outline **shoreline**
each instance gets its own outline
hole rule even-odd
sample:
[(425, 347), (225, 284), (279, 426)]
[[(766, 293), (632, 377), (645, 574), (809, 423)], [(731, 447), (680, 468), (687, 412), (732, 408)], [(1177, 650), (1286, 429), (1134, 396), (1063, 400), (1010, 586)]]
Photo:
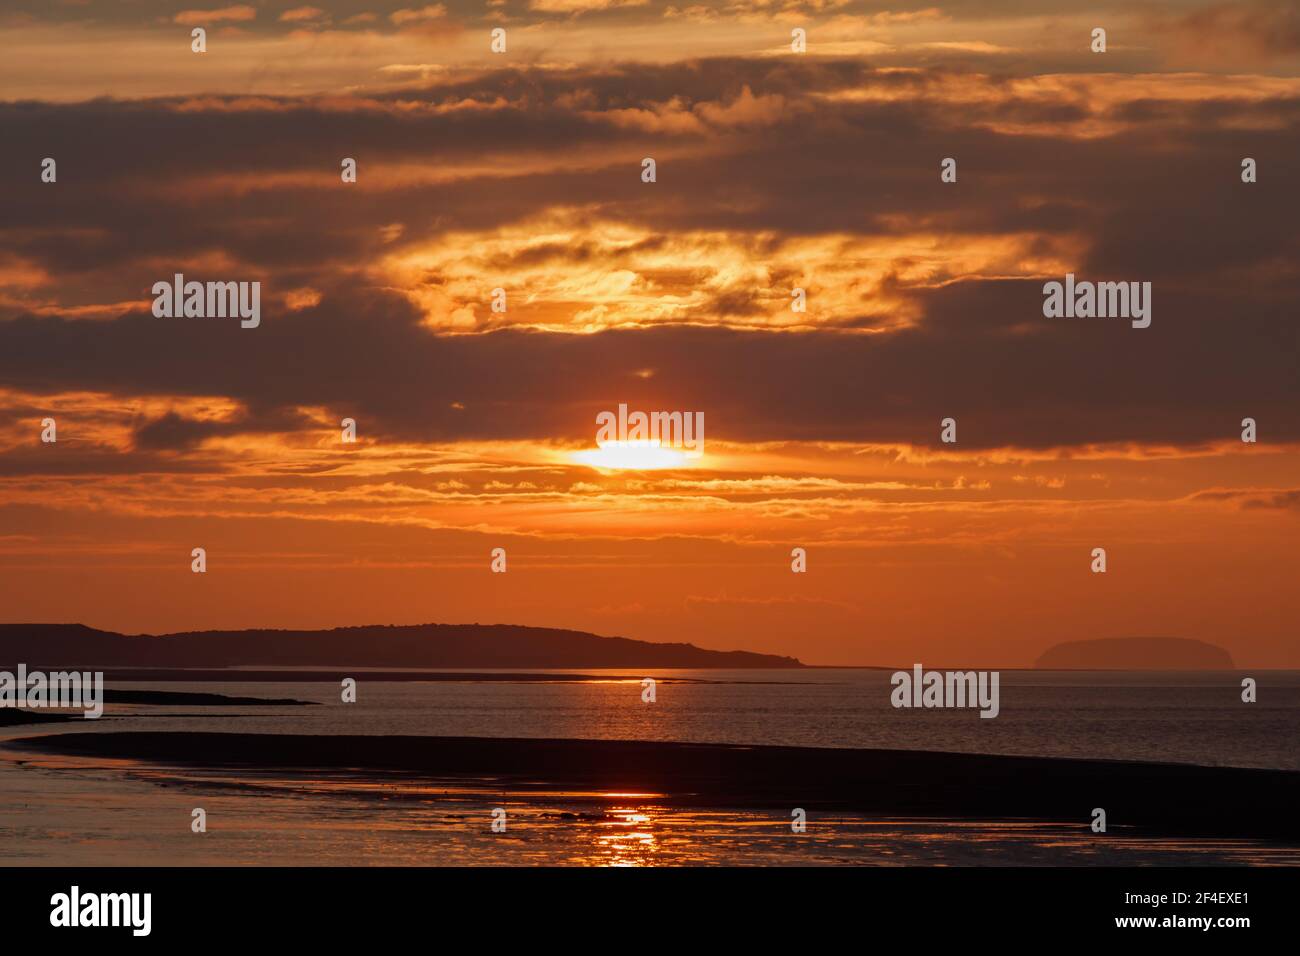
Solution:
[(927, 751), (871, 750), (578, 739), (240, 734), (211, 732), (127, 732), (58, 733), (6, 741), (9, 749), (222, 769), (347, 771), (439, 780), (488, 778), (518, 796), (565, 787), (595, 792), (653, 794), (658, 803), (684, 807), (782, 808), (924, 817), (1074, 821), (1086, 827), (1096, 806), (1106, 810), (1109, 832), (1270, 839), (1300, 845), (1300, 772), (1106, 760), (966, 754)]

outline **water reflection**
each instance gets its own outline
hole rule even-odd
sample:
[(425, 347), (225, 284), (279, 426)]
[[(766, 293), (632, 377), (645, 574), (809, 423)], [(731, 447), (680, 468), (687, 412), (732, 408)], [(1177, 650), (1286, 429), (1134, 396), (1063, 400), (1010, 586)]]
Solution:
[(606, 819), (597, 825), (593, 857), (588, 862), (593, 865), (628, 867), (655, 865), (659, 847), (654, 830), (656, 825), (655, 808), (647, 807), (614, 807), (606, 809)]
[[(885, 819), (849, 814), (810, 813), (806, 833), (794, 834), (783, 811), (680, 807), (660, 793), (534, 789), (501, 791), (499, 781), (437, 781), (341, 773), (238, 772), (160, 767), (115, 760), (0, 753), (0, 777), (6, 784), (0, 807), (0, 833), (18, 837), (0, 843), (0, 860), (35, 865), (503, 865), (510, 866), (821, 865), (1300, 865), (1300, 847), (1236, 840), (1138, 838), (1116, 829), (1102, 838), (1076, 822)], [(189, 814), (199, 797), (211, 818), (222, 821), (212, 840), (190, 839)], [(492, 833), (490, 810), (500, 805), (508, 810), (508, 832)]]

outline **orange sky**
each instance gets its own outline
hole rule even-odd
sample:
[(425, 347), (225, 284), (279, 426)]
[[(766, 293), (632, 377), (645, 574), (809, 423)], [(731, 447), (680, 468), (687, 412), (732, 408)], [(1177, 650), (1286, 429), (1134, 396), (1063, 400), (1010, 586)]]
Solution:
[[(0, 125), (10, 132), (0, 166), (0, 593), (6, 621), (75, 621), (125, 631), (443, 621), (522, 623), (793, 655), (809, 663), (1027, 665), (1058, 640), (1162, 634), (1219, 643), (1244, 667), (1299, 667), (1296, 530), (1300, 514), (1295, 238), (1300, 56), (1287, 4), (1071, 4), (1042, 16), (1023, 4), (734, 3), (687, 6), (595, 0), (514, 0), (468, 5), (250, 3), (208, 8), (19, 2), (0, 22)], [(601, 467), (595, 416), (618, 407), (704, 413), (704, 454), (657, 468)], [(1065, 276), (1153, 283), (1153, 321), (1043, 318), (1041, 285)], [(180, 271), (189, 279), (262, 282), (262, 322), (153, 316), (151, 285)], [(208, 53), (190, 53), (189, 30), (207, 24)], [(507, 53), (489, 52), (489, 30), (507, 27)], [(1093, 26), (1108, 28), (1107, 53), (1088, 51)], [(808, 549), (808, 573), (790, 572), (791, 548)], [(208, 573), (190, 573), (191, 548), (207, 549)], [(940, 160), (957, 157), (958, 182), (940, 182)], [(807, 29), (808, 52), (790, 52), (791, 28)], [(340, 182), (341, 158), (357, 159), (358, 182)], [(938, 441), (944, 417), (957, 419), (957, 444)], [(1244, 156), (1258, 160), (1259, 182), (1240, 182)], [(40, 182), (42, 158), (58, 160), (57, 183)], [(1258, 420), (1258, 443), (1239, 440), (1245, 416)], [(1107, 574), (1089, 571), (1094, 547), (1107, 549)], [(357, 443), (340, 442), (342, 418), (357, 420)], [(488, 570), (496, 547), (507, 549), (508, 573)], [(57, 419), (58, 442), (40, 442), (45, 417)], [(806, 289), (807, 312), (791, 311), (791, 289)], [(640, 180), (645, 156), (657, 160), (657, 182)]]

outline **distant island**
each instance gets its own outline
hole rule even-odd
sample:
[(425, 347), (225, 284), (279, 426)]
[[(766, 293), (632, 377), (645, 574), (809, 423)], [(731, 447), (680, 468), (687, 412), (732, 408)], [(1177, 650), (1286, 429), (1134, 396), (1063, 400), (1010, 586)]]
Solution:
[(1235, 670), (1234, 660), (1225, 649), (1199, 640), (1173, 637), (1130, 637), (1070, 641), (1056, 644), (1041, 655), (1034, 666), (1038, 669), (1145, 670)]
[(795, 668), (805, 666), (795, 658), (742, 651), (713, 651), (685, 643), (656, 643), (570, 630), (510, 625), (430, 624), (403, 626), (376, 625), (316, 630), (253, 629), (230, 631), (202, 631), (152, 635), (127, 635), (76, 624), (0, 624), (0, 664), (26, 663), (29, 667), (127, 667), (186, 668), (256, 666), (288, 667), (497, 668)]

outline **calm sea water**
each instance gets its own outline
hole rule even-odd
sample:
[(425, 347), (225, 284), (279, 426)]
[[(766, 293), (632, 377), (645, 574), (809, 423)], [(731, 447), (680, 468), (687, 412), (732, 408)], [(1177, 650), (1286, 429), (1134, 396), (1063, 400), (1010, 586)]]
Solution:
[(319, 707), (155, 707), (110, 705), (100, 722), (79, 721), (65, 729), (76, 732), (174, 729), (255, 733), (360, 734), (625, 739), (863, 748), (882, 748), (1139, 760), (1300, 770), (1300, 671), (1268, 671), (1251, 674), (1259, 683), (1257, 703), (1241, 702), (1241, 673), (1001, 672), (1000, 716), (981, 720), (976, 710), (893, 709), (889, 671), (838, 669), (761, 671), (687, 670), (654, 672), (659, 682), (655, 704), (642, 703), (640, 680), (611, 680), (627, 672), (583, 671), (594, 679), (584, 683), (448, 682), (367, 683), (361, 670), (357, 703), (344, 705), (337, 684), (251, 683), (118, 684), (121, 688), (174, 690), (318, 701)]
[[(101, 721), (6, 729), (0, 737), (0, 862), (78, 865), (137, 863), (427, 864), (934, 863), (1300, 863), (1300, 850), (1245, 841), (1135, 840), (1120, 832), (1099, 838), (1079, 822), (1031, 823), (873, 819), (845, 814), (811, 821), (807, 833), (793, 839), (787, 818), (746, 810), (697, 812), (658, 806), (652, 797), (605, 794), (552, 794), (521, 799), (484, 790), (332, 774), (218, 772), (84, 758), (47, 758), (3, 750), (4, 739), (50, 732), (191, 730), (269, 733), (569, 737), (904, 749), (1143, 760), (1300, 770), (1300, 672), (1257, 671), (1258, 703), (1240, 701), (1242, 673), (1160, 673), (1002, 672), (999, 717), (981, 720), (976, 710), (895, 710), (889, 704), (889, 672), (857, 670), (731, 671), (657, 671), (657, 702), (642, 703), (640, 680), (616, 680), (628, 672), (591, 672), (590, 682), (368, 683), (360, 671), (358, 703), (344, 705), (335, 684), (263, 683), (122, 684), (113, 686), (315, 700), (320, 707), (110, 706)], [(512, 824), (505, 835), (489, 832), (489, 809), (505, 806)], [(209, 812), (209, 833), (190, 833), (190, 810), (199, 805)]]

